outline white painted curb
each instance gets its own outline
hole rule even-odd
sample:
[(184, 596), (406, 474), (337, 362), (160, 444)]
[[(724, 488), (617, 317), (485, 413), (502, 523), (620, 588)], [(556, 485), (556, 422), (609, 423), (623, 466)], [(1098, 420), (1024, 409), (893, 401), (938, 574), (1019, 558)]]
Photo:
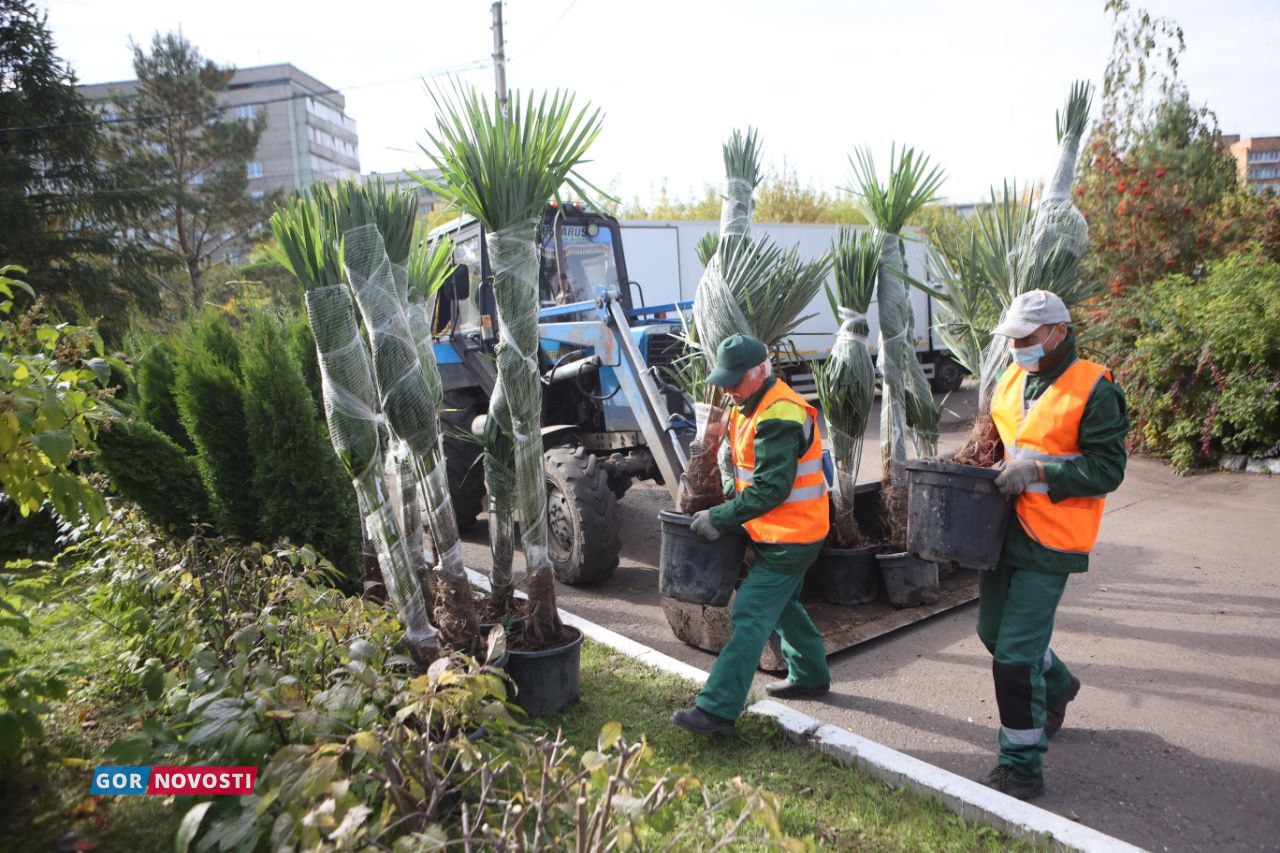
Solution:
[[(968, 779), (795, 710), (777, 701), (763, 700), (749, 707), (746, 712), (774, 718), (793, 741), (807, 744), (842, 763), (852, 765), (893, 786), (905, 788), (936, 799), (960, 817), (990, 825), (1019, 839), (1059, 849), (1085, 851), (1141, 851), (1138, 847)], [(646, 665), (696, 683), (703, 683), (709, 675), (700, 669), (573, 614), (560, 610), (561, 621), (582, 631), (585, 636), (626, 655)], [(488, 577), (468, 568), (472, 585), (488, 591)]]

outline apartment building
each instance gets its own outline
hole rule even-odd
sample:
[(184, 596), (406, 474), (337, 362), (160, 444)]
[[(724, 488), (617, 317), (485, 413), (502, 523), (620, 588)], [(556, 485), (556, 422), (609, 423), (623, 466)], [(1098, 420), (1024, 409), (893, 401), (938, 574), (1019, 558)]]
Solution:
[(1269, 190), (1280, 194), (1280, 136), (1244, 138), (1236, 137), (1232, 139), (1228, 149), (1237, 162), (1238, 171), (1242, 181), (1246, 182), (1256, 191)]
[[(357, 123), (345, 113), (345, 97), (340, 93), (289, 63), (238, 69), (219, 98), (220, 103), (240, 118), (250, 120), (265, 114), (266, 123), (255, 158), (247, 164), (250, 193), (259, 195), (275, 190), (291, 191), (304, 189), (317, 179), (331, 182), (360, 175)], [(84, 85), (77, 87), (87, 100), (105, 102), (136, 91), (136, 80)]]

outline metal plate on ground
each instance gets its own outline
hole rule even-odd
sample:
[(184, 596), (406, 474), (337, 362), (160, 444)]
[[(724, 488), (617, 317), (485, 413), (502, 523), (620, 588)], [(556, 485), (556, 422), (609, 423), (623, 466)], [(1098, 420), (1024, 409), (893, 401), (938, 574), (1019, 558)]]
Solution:
[[(916, 607), (899, 608), (889, 603), (883, 594), (870, 604), (854, 606), (834, 605), (822, 599), (820, 595), (806, 594), (803, 598), (806, 608), (823, 636), (825, 649), (828, 656), (970, 602), (978, 598), (978, 572), (962, 569), (954, 576), (940, 582), (941, 594), (937, 602)], [(662, 597), (663, 610), (676, 637), (689, 645), (717, 654), (730, 636), (729, 610), (733, 602), (724, 608), (690, 604)], [(773, 672), (786, 671), (786, 665), (782, 658), (776, 633), (771, 634), (759, 665), (762, 670)]]

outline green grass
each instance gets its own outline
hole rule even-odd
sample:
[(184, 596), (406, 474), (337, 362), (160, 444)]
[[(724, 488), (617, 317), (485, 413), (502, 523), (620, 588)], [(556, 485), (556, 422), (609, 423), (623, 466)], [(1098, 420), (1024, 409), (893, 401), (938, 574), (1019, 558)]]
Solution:
[(114, 631), (70, 604), (45, 605), (43, 612), (31, 613), (32, 631), (28, 638), (6, 630), (4, 639), (23, 659), (76, 663), (76, 673), (67, 680), (68, 700), (51, 703), (52, 711), (44, 717), (44, 736), (39, 742), (26, 744), (16, 763), (0, 765), (0, 849), (57, 850), (59, 840), (73, 832), (98, 844), (97, 851), (171, 850), (181, 812), (168, 798), (141, 796), (90, 797), (91, 774), (102, 753), (112, 743), (134, 729), (141, 713), (135, 698), (117, 687), (122, 645)]
[(566, 739), (581, 750), (593, 749), (601, 726), (610, 721), (619, 721), (628, 740), (646, 735), (657, 765), (688, 763), (705, 787), (725, 786), (735, 776), (780, 796), (782, 830), (792, 837), (809, 836), (821, 846), (837, 849), (917, 850), (1001, 850), (1026, 847), (992, 828), (963, 820), (936, 801), (897, 790), (852, 767), (843, 766), (811, 749), (789, 741), (774, 720), (748, 715), (740, 719), (736, 736), (703, 739), (673, 727), (667, 720), (672, 710), (691, 705), (698, 688), (694, 684), (647, 667), (602, 646), (588, 642), (583, 645), (581, 699), (563, 713), (540, 722), (549, 732), (562, 727)]

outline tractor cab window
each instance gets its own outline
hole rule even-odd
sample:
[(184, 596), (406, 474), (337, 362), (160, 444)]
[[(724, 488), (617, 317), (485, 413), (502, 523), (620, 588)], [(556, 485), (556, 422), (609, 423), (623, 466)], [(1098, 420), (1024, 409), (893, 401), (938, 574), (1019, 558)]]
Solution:
[(540, 246), (540, 268), (541, 298), (543, 306), (560, 305), (593, 299), (600, 288), (616, 290), (618, 286), (618, 273), (615, 259), (614, 232), (612, 228), (594, 223), (582, 224), (557, 223), (559, 246), (548, 231)]
[(474, 330), (480, 326), (482, 310), (481, 299), (483, 275), (481, 257), (481, 238), (478, 229), (473, 235), (456, 240), (454, 250), (454, 260), (458, 267), (454, 274), (461, 280), (456, 285), (451, 281), (443, 287), (436, 303), (435, 334), (441, 334)]

